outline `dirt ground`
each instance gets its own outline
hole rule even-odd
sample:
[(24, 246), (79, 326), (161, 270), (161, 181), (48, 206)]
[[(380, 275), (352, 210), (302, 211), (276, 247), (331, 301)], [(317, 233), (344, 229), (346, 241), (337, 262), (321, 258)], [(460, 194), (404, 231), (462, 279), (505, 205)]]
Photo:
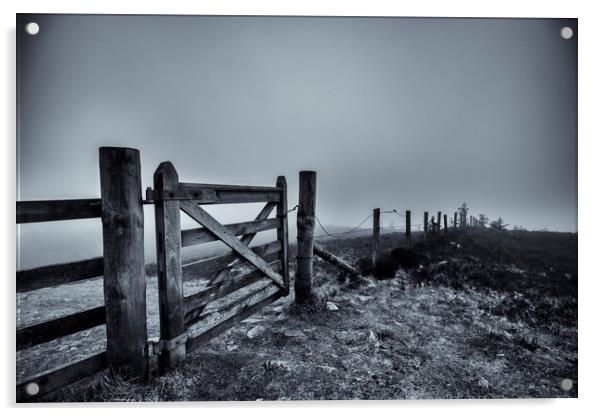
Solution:
[[(41, 399), (51, 401), (153, 401), (399, 399), (561, 397), (577, 397), (577, 260), (576, 234), (514, 232), (447, 234), (415, 246), (425, 256), (418, 267), (405, 270), (400, 267), (390, 279), (370, 278), (362, 285), (349, 284), (334, 267), (318, 259), (315, 264), (316, 304), (299, 308), (291, 296), (280, 299), (192, 353), (180, 367), (162, 376), (155, 374), (146, 385), (110, 379), (102, 373)], [(23, 352), (17, 360), (18, 378), (64, 359), (104, 349), (103, 326), (70, 337), (62, 342), (44, 344)], [(101, 299), (101, 282), (91, 281), (77, 287), (61, 287), (32, 292), (21, 300), (23, 323), (40, 319), (42, 309), (32, 312), (24, 306), (42, 302), (46, 308), (53, 298), (54, 314), (63, 314), (68, 307), (82, 306), (80, 290)], [(328, 249), (352, 262), (369, 253), (370, 238), (361, 238), (322, 242)], [(383, 251), (388, 251), (403, 240), (399, 233), (382, 236)], [(157, 333), (157, 312), (149, 310), (150, 337)], [(149, 305), (156, 304), (156, 279), (149, 282)], [(572, 388), (566, 390), (560, 387), (564, 379), (572, 380)], [(188, 283), (186, 291), (198, 290), (194, 283)]]

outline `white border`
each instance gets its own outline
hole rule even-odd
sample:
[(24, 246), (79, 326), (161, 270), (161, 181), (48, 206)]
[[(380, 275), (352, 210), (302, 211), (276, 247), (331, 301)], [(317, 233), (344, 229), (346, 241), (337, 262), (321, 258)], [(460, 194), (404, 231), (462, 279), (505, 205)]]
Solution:
[[(202, 413), (296, 414), (341, 412), (358, 415), (371, 411), (383, 414), (419, 413), (423, 415), (438, 414), (455, 415), (484, 414), (493, 415), (523, 412), (559, 415), (590, 413), (601, 407), (598, 398), (602, 373), (600, 351), (601, 342), (598, 304), (601, 293), (601, 266), (596, 248), (602, 235), (599, 218), (602, 213), (600, 178), (601, 133), (600, 100), (602, 93), (600, 78), (602, 71), (602, 25), (594, 1), (467, 1), (433, 1), (411, 2), (370, 0), (310, 1), (217, 1), (152, 0), (139, 2), (120, 0), (91, 1), (61, 0), (22, 0), (0, 2), (3, 29), (2, 56), (2, 125), (5, 131), (1, 163), (4, 198), (0, 206), (3, 235), (1, 252), (3, 266), (4, 330), (0, 386), (2, 404), (10, 406), (14, 399), (14, 283), (12, 279), (15, 266), (14, 212), (15, 178), (15, 13), (99, 13), (150, 14), (215, 14), (381, 16), (562, 17), (579, 18), (579, 265), (580, 273), (579, 308), (579, 399), (555, 400), (456, 401), (354, 402), (220, 403), (162, 404), (126, 405), (122, 404), (86, 405), (86, 413), (105, 415), (109, 406), (114, 413), (138, 412), (161, 414), (167, 412), (189, 412), (192, 407), (203, 407)], [(72, 406), (54, 405), (43, 411), (51, 415), (80, 414), (81, 410)], [(176, 406), (172, 411), (163, 408)]]

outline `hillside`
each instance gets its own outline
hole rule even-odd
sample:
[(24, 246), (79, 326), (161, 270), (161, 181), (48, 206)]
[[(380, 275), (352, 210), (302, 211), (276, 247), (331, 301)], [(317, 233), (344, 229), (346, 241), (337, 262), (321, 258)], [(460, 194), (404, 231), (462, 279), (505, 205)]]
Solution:
[[(317, 259), (315, 263), (316, 304), (308, 307), (295, 306), (292, 295), (282, 299), (211, 341), (190, 356), (182, 366), (164, 376), (155, 376), (145, 387), (123, 381), (112, 381), (102, 374), (78, 383), (44, 399), (49, 401), (294, 400), (342, 399), (396, 399), (550, 397), (577, 397), (577, 234), (512, 231), (507, 232), (469, 231), (464, 233), (447, 233), (413, 245), (421, 260), (417, 266), (397, 269), (390, 279), (369, 277), (367, 283), (359, 284), (348, 281), (336, 268)], [(347, 239), (321, 240), (322, 245), (352, 263), (368, 255), (371, 245), (369, 236)], [(402, 240), (402, 234), (395, 233), (382, 236), (383, 253), (387, 253)], [(573, 386), (568, 392), (560, 388), (563, 379), (573, 379)], [(385, 273), (394, 260), (384, 258)], [(336, 305), (337, 310), (328, 310), (326, 302)]]

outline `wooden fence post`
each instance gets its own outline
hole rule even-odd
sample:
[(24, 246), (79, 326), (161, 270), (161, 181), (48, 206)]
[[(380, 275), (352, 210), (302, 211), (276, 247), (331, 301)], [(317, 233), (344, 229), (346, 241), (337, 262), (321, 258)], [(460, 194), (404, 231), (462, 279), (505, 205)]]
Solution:
[(301, 171), (299, 175), (299, 199), (297, 215), (297, 256), (295, 282), (295, 301), (300, 304), (313, 301), (312, 288), (312, 276), (315, 217), (316, 195), (317, 180), (315, 171)]
[(447, 214), (444, 214), (444, 232), (447, 232), (448, 231), (448, 227)]
[(280, 220), (280, 227), (278, 228), (277, 235), (278, 239), (281, 243), (281, 248), (280, 259), (282, 264), (281, 269), (285, 286), (284, 293), (288, 295), (289, 291), (289, 276), (288, 253), (288, 216), (287, 193), (287, 182), (285, 176), (279, 176), (275, 185), (281, 189), (281, 202), (277, 206), (277, 216)]
[(375, 269), (379, 258), (380, 248), (380, 208), (375, 208), (373, 211), (373, 238), (372, 261), (372, 265)]
[(424, 214), (424, 236), (426, 239), (426, 237), (428, 233), (428, 211), (425, 211)]
[(406, 242), (408, 248), (411, 244), (411, 212), (410, 210), (406, 210), (405, 226)]
[(454, 212), (453, 227), (455, 230), (457, 227), (457, 212)]
[(106, 316), (107, 346), (107, 360), (112, 373), (138, 380), (146, 380), (148, 373), (148, 357), (146, 311), (146, 287), (144, 253), (144, 220), (142, 200), (140, 161), (139, 151), (135, 149), (111, 147), (100, 147), (99, 154), (102, 224), (103, 231), (104, 293)]
[(438, 211), (437, 216), (437, 231), (440, 232), (441, 230), (441, 211)]
[[(185, 359), (186, 353), (186, 345), (184, 339), (177, 340), (185, 333), (185, 314), (183, 302), (183, 287), (181, 255), (180, 202), (176, 200), (155, 200), (156, 245), (158, 283), (159, 293), (160, 337), (159, 367), (161, 372), (173, 367)], [(159, 165), (154, 174), (154, 188), (157, 193), (178, 190), (179, 184), (178, 174), (171, 162), (164, 162)]]

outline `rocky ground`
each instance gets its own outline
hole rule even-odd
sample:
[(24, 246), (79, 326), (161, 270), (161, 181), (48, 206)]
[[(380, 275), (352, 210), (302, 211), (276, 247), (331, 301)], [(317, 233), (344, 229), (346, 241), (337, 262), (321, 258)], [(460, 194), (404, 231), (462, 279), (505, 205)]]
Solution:
[[(318, 259), (315, 264), (316, 304), (302, 307), (295, 305), (291, 296), (281, 299), (208, 343), (190, 355), (179, 368), (163, 376), (155, 375), (146, 386), (110, 378), (101, 374), (73, 385), (43, 399), (51, 401), (134, 401), (392, 399), (560, 397), (577, 397), (577, 238), (575, 234), (482, 231), (436, 236), (416, 244), (412, 252), (397, 252), (391, 257), (386, 254), (403, 239), (399, 234), (384, 234), (382, 268), (361, 285), (351, 282), (334, 267)], [(90, 331), (87, 338), (75, 337), (73, 343), (46, 344), (24, 352), (17, 363), (18, 375), (49, 362), (45, 354), (50, 350), (59, 354), (89, 353), (91, 344), (100, 349), (104, 347), (101, 328)], [(370, 238), (323, 241), (329, 250), (349, 261), (360, 265), (370, 249)], [(152, 332), (156, 332), (156, 315), (151, 311), (148, 316)], [(56, 301), (59, 308), (69, 302)]]

